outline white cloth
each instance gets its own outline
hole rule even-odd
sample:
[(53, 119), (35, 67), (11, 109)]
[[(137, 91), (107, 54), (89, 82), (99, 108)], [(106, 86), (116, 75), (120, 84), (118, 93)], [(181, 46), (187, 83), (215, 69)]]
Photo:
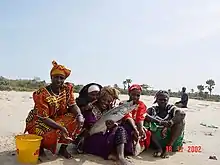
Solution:
[(88, 93), (94, 92), (95, 91), (99, 92), (100, 90), (99, 86), (95, 85), (91, 85), (88, 89)]

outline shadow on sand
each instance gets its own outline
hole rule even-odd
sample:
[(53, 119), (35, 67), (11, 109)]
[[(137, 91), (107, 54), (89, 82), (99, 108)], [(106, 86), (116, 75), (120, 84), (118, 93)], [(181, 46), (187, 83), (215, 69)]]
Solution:
[[(46, 164), (44, 163), (50, 162), (50, 164), (51, 164), (55, 163), (53, 164), (74, 165), (72, 164), (77, 165), (89, 164), (89, 162), (93, 162), (99, 164), (111, 165), (114, 163), (111, 161), (104, 161), (103, 159), (96, 156), (83, 154), (77, 155), (79, 154), (73, 154), (73, 158), (68, 160), (61, 157), (55, 155), (55, 156), (49, 153), (47, 153), (47, 159), (45, 158), (40, 158), (40, 160), (38, 162), (39, 165), (42, 164)], [(21, 164), (17, 161), (16, 152), (17, 151), (3, 151), (5, 152), (0, 152), (0, 161), (2, 165), (19, 165)]]
[[(113, 165), (114, 163), (114, 162), (109, 160), (109, 161), (104, 160), (101, 158), (93, 155), (81, 154), (74, 154), (73, 152), (73, 158), (68, 160), (55, 155), (55, 156), (47, 152), (47, 155), (48, 159), (42, 158), (44, 159), (39, 160), (39, 163), (37, 164), (44, 164), (48, 162), (50, 162), (50, 164), (54, 164), (73, 165), (81, 165), (93, 163), (109, 165)], [(5, 151), (0, 153), (0, 160), (1, 164), (6, 165), (20, 165), (17, 161), (16, 156), (16, 152), (14, 151)], [(131, 162), (140, 161), (148, 162), (152, 162), (161, 160), (161, 158), (156, 158), (152, 156), (153, 152), (153, 150), (148, 150), (146, 151), (139, 155), (141, 156), (134, 157), (130, 157)]]
[(19, 165), (19, 164), (16, 159), (16, 152), (14, 151), (3, 151), (5, 152), (0, 152), (0, 160), (1, 164), (6, 165)]

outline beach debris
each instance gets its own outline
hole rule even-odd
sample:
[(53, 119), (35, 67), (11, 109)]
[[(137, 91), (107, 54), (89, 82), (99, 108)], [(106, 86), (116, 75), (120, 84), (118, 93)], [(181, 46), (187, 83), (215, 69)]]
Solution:
[(210, 106), (207, 104), (198, 104), (198, 105), (206, 107)]
[(213, 128), (218, 129), (218, 126), (212, 125), (208, 125), (204, 123), (200, 123), (200, 125), (210, 128)]
[(185, 140), (184, 138), (183, 142), (184, 144), (188, 143), (192, 143), (192, 141), (190, 140)]
[(11, 154), (11, 156), (15, 156), (17, 154), (15, 152)]
[(216, 160), (217, 160), (217, 158), (214, 154), (213, 156), (209, 156), (209, 159)]
[(212, 132), (205, 132), (204, 134), (207, 136), (214, 136)]

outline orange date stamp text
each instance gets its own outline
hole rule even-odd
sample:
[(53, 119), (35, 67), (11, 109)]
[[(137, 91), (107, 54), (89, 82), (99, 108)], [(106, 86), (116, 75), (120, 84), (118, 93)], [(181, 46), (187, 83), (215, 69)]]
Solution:
[(201, 153), (202, 152), (202, 148), (201, 145), (191, 145), (187, 146), (179, 146), (175, 149), (174, 150), (172, 146), (166, 146), (166, 152), (184, 152), (185, 151), (189, 153)]

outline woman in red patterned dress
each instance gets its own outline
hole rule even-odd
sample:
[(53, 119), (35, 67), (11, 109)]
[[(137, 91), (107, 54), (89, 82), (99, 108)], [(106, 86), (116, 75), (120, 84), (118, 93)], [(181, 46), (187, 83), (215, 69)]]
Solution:
[[(136, 155), (140, 154), (143, 150), (148, 148), (150, 144), (151, 132), (144, 128), (143, 124), (144, 124), (145, 117), (147, 113), (147, 108), (144, 102), (140, 101), (140, 97), (142, 90), (141, 86), (136, 84), (130, 86), (128, 90), (129, 96), (129, 100), (135, 102), (133, 103), (139, 105), (134, 110), (129, 113), (124, 117), (124, 121), (123, 125), (126, 130), (128, 134), (128, 141), (130, 141), (129, 145), (134, 145), (132, 146), (128, 146), (127, 144), (128, 147), (134, 149), (130, 152), (134, 155)], [(136, 152), (135, 145), (138, 141), (141, 148), (141, 150), (137, 151)]]
[(54, 154), (56, 153), (57, 143), (62, 143), (58, 153), (66, 158), (71, 158), (71, 154), (67, 152), (66, 148), (70, 141), (83, 125), (84, 119), (78, 107), (75, 102), (73, 89), (73, 85), (69, 82), (64, 83), (65, 79), (70, 75), (71, 71), (63, 66), (58, 64), (54, 61), (52, 61), (53, 67), (50, 72), (51, 78), (51, 84), (45, 87), (43, 87), (33, 93), (34, 109), (30, 111), (26, 120), (26, 127), (25, 131), (31, 134), (35, 134), (43, 137), (42, 144), (41, 142), (40, 156), (45, 156), (44, 149), (48, 149)]

